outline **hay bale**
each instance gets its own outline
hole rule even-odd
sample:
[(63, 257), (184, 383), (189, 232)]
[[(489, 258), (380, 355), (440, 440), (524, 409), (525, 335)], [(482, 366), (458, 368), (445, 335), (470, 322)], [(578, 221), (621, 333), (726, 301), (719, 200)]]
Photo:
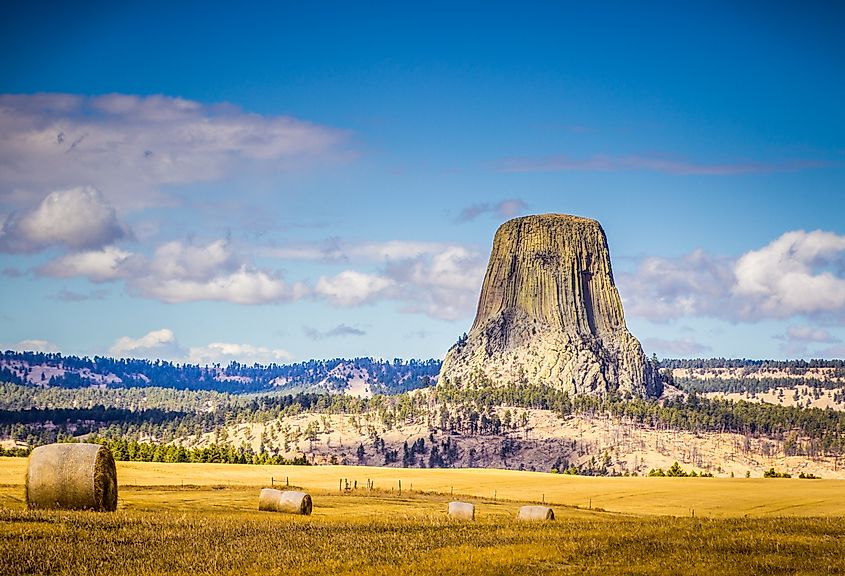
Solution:
[(534, 521), (538, 520), (542, 521), (549, 520), (554, 520), (555, 518), (553, 510), (550, 507), (534, 505), (536, 506), (522, 506), (519, 510), (517, 517), (520, 520), (529, 520)]
[(117, 506), (118, 493), (116, 469), (114, 459), (109, 449), (97, 444), (62, 443), (46, 445), (35, 448), (30, 455), (26, 478), (26, 500), (29, 508), (60, 509), (89, 509), (99, 511), (114, 511)]
[(312, 500), (310, 495), (306, 493), (297, 491), (283, 491), (279, 499), (277, 506), (277, 511), (294, 514), (310, 515), (312, 511)]
[(269, 488), (265, 488), (261, 490), (259, 497), (259, 511), (277, 511), (279, 501), (282, 493), (280, 490)]
[(467, 520), (474, 520), (475, 512), (475, 506), (470, 503), (455, 501), (448, 503), (448, 516), (453, 518)]
[(310, 495), (304, 492), (292, 491), (282, 491), (275, 489), (265, 488), (261, 490), (259, 497), (259, 511), (265, 511), (282, 512), (286, 513), (306, 515), (310, 515), (312, 511), (312, 501)]

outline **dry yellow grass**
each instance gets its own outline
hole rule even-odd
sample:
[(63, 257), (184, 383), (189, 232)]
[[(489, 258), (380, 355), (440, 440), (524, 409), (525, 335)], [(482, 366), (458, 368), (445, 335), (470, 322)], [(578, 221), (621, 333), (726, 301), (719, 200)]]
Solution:
[[(400, 479), (404, 495), (421, 491), (468, 496), (476, 498), (532, 502), (541, 501), (558, 505), (586, 508), (600, 508), (608, 511), (631, 514), (688, 516), (692, 514), (711, 517), (812, 516), (845, 516), (845, 481), (838, 480), (687, 478), (616, 478), (580, 477), (516, 471), (477, 469), (409, 469), (337, 466), (306, 467), (298, 466), (265, 466), (214, 464), (177, 464), (118, 462), (119, 486), (197, 486), (254, 487), (269, 486), (272, 478), (278, 483), (289, 479), (290, 483), (316, 493), (335, 494), (341, 478), (358, 483), (359, 493), (365, 490), (368, 479), (373, 480), (376, 490), (397, 493)], [(0, 485), (22, 487), (27, 461), (21, 458), (0, 458)]]
[[(117, 513), (27, 511), (23, 497), (24, 459), (1, 459), (0, 476), (0, 574), (176, 574), (243, 575), (292, 574), (418, 575), (463, 574), (679, 574), (845, 573), (842, 543), (845, 531), (840, 505), (843, 483), (831, 481), (634, 478), (595, 479), (490, 470), (414, 470), (342, 467), (274, 467), (192, 464), (119, 463), (120, 501)], [(272, 476), (306, 488), (314, 494), (314, 513), (309, 517), (258, 512), (258, 490)], [(696, 509), (696, 518), (653, 516), (661, 510), (676, 513), (662, 502), (675, 501), (685, 506), (706, 498), (716, 499), (712, 509), (731, 511), (726, 515), (791, 513), (790, 517), (703, 519)], [(520, 505), (535, 498), (537, 489), (545, 490), (546, 500), (555, 502), (555, 522), (519, 523), (514, 516)], [(446, 513), (450, 486), (478, 507), (475, 523), (450, 520)], [(567, 506), (593, 494), (593, 504), (627, 512), (637, 509), (648, 515), (610, 513)], [(337, 483), (339, 478), (359, 479), (359, 492), (339, 495)], [(376, 491), (362, 490), (367, 478), (375, 480)], [(820, 511), (835, 517), (798, 517)], [(403, 495), (398, 494), (398, 479), (402, 479)], [(447, 494), (420, 493), (421, 488)], [(736, 510), (729, 506), (739, 496)], [(494, 489), (500, 499), (490, 500)], [(827, 505), (812, 503), (818, 497)]]
[[(425, 495), (318, 496), (312, 517), (257, 512), (254, 488), (169, 487), (124, 487), (118, 513), (25, 511), (22, 502), (0, 505), (0, 575), (45, 574), (170, 574), (174, 575), (363, 574), (368, 575), (517, 574), (532, 576), (543, 574), (752, 574), (775, 573), (828, 574), (845, 573), (841, 542), (845, 531), (845, 521), (833, 518), (712, 519), (627, 516), (557, 507), (555, 522), (526, 523), (515, 520), (516, 502), (481, 502), (476, 522), (455, 521), (446, 517), (447, 496)], [(5, 498), (9, 489), (0, 488)]]

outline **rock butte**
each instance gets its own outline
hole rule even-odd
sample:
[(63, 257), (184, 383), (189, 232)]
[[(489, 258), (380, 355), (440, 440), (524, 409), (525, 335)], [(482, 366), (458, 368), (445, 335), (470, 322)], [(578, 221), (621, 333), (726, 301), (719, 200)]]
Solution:
[(501, 385), (512, 383), (548, 385), (575, 394), (597, 394), (616, 393), (635, 396), (659, 396), (663, 386), (656, 369), (645, 356), (637, 339), (627, 330), (620, 298), (614, 282), (605, 234), (598, 221), (569, 215), (547, 214), (513, 219), (503, 224), (496, 233), (474, 323), (468, 335), (448, 351), (439, 376), (439, 383), (467, 384), (486, 381)]

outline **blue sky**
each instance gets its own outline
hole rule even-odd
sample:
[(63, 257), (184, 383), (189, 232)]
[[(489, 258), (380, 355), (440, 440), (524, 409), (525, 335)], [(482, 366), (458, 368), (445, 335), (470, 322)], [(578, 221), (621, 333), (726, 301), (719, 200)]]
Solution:
[(480, 3), (372, 4), (367, 8), (311, 3), (27, 3), (6, 9), (0, 35), (0, 347), (162, 358), (192, 362), (289, 361), (346, 356), (440, 357), (472, 321), (492, 237), (498, 224), (513, 216), (550, 211), (596, 217), (605, 227), (629, 326), (650, 355), (774, 358), (845, 357), (845, 43), (840, 32), (845, 11), (834, 4), (724, 3), (681, 9), (671, 3)]

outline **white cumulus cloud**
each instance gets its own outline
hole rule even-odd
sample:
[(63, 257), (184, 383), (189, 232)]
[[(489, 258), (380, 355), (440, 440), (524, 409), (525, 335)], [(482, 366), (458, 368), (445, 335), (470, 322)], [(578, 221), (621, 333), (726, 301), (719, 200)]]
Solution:
[(620, 291), (627, 314), (662, 321), (683, 317), (705, 316), (721, 318), (731, 321), (754, 321), (805, 316), (835, 320), (845, 318), (845, 236), (823, 231), (808, 232), (799, 230), (785, 233), (765, 247), (750, 251), (736, 259), (714, 257), (700, 250), (679, 258), (646, 258), (640, 262), (634, 273), (618, 275)]
[[(348, 243), (336, 237), (321, 244), (305, 244), (263, 249), (264, 256), (283, 259), (320, 261), (326, 263), (341, 263), (357, 266), (335, 274), (319, 277), (312, 294), (337, 306), (350, 307), (385, 300), (396, 301), (403, 312), (424, 314), (435, 318), (451, 320), (471, 316), (475, 308), (483, 279), (486, 262), (477, 251), (466, 246), (446, 243), (393, 240), (384, 242)], [(362, 270), (357, 267), (370, 268), (375, 264), (381, 265), (375, 270)]]
[(735, 267), (736, 282), (731, 292), (746, 302), (741, 308), (743, 316), (754, 318), (761, 316), (783, 318), (799, 314), (840, 311), (845, 307), (845, 279), (843, 275), (845, 260), (845, 236), (819, 230), (811, 232), (795, 231), (786, 233), (762, 249), (749, 252), (738, 260)]
[(205, 280), (177, 277), (162, 277), (150, 276), (133, 279), (129, 284), (130, 290), (139, 295), (171, 303), (198, 301), (220, 301), (241, 304), (261, 304), (294, 300), (304, 297), (308, 291), (307, 287), (301, 283), (289, 284), (265, 271), (250, 268), (244, 265), (233, 272), (216, 275)]
[(285, 349), (272, 349), (262, 346), (257, 346), (246, 344), (226, 343), (216, 342), (200, 347), (190, 347), (187, 359), (187, 363), (202, 365), (212, 365), (218, 363), (225, 365), (232, 361), (236, 361), (242, 364), (250, 365), (257, 364), (285, 363), (293, 359), (293, 355)]
[(3, 349), (25, 352), (58, 353), (60, 348), (55, 344), (49, 341), (42, 339), (25, 339), (10, 345), (3, 346)]
[[(67, 254), (47, 263), (38, 270), (43, 275), (66, 278), (73, 277), (85, 277), (94, 282), (104, 282), (128, 277), (133, 271), (130, 264), (133, 260), (133, 254), (110, 245), (100, 250), (79, 252)], [(137, 256), (134, 261), (138, 262)]]
[(0, 229), (0, 250), (17, 252), (22, 251), (33, 251), (52, 245), (64, 245), (72, 249), (85, 249), (96, 248), (111, 244), (129, 235), (129, 228), (121, 223), (114, 208), (106, 202), (98, 190), (89, 186), (85, 186), (51, 192), (34, 209), (12, 214), (7, 218)]
[(84, 277), (95, 282), (123, 280), (129, 292), (136, 296), (172, 303), (199, 301), (218, 301), (242, 304), (256, 304), (275, 303), (300, 299), (310, 292), (304, 283), (287, 283), (273, 271), (256, 268), (243, 256), (234, 251), (227, 240), (215, 240), (205, 244), (169, 242), (159, 246), (151, 257), (136, 253), (132, 253), (110, 246), (100, 250), (67, 254), (47, 263), (38, 269), (39, 274), (56, 277)]
[(172, 330), (165, 328), (151, 331), (137, 339), (126, 336), (117, 339), (108, 351), (110, 355), (117, 358), (135, 358), (177, 360), (184, 356), (184, 352), (180, 347)]
[(230, 272), (238, 269), (242, 264), (231, 248), (230, 243), (224, 239), (219, 239), (204, 245), (197, 245), (174, 241), (160, 245), (155, 251), (154, 257), (150, 265), (150, 273), (158, 278), (204, 281), (210, 279), (223, 272)]
[(233, 250), (230, 243), (225, 240), (216, 240), (204, 245), (197, 245), (179, 242), (169, 242), (157, 248), (145, 274), (131, 278), (129, 288), (133, 293), (171, 303), (203, 300), (224, 301), (242, 304), (257, 304), (299, 299), (307, 294), (307, 288), (301, 283), (288, 284), (269, 271), (255, 268)]
[(153, 330), (138, 338), (126, 336), (117, 339), (108, 351), (111, 356), (122, 358), (134, 358), (161, 359), (181, 363), (212, 365), (216, 363), (227, 364), (232, 361), (250, 365), (257, 363), (262, 364), (289, 362), (294, 357), (285, 349), (274, 349), (248, 344), (213, 342), (203, 346), (193, 346), (186, 349), (182, 347), (173, 331), (168, 328)]
[(383, 294), (394, 285), (392, 280), (381, 275), (364, 273), (352, 270), (347, 270), (330, 277), (324, 276), (319, 279), (315, 287), (315, 293), (338, 306), (346, 307), (359, 305), (371, 301), (378, 296)]
[(485, 270), (485, 262), (479, 254), (463, 246), (448, 246), (429, 257), (423, 257), (389, 264), (386, 272), (400, 288), (400, 298), (404, 303), (403, 310), (414, 313), (422, 313), (436, 318), (450, 320), (471, 316), (477, 304)]

